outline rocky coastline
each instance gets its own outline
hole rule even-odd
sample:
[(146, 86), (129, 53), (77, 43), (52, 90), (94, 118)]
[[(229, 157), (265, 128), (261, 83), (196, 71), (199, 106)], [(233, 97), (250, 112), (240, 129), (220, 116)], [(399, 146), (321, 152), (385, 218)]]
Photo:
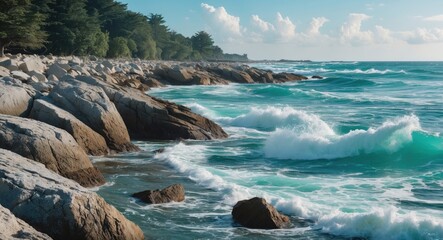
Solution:
[(222, 128), (211, 120), (192, 112), (189, 108), (149, 96), (144, 92), (151, 88), (169, 85), (214, 85), (236, 83), (248, 84), (259, 83), (280, 83), (308, 79), (304, 76), (288, 73), (273, 73), (237, 63), (175, 62), (98, 59), (94, 57), (65, 57), (26, 55), (9, 55), (0, 60), (0, 226), (8, 231), (0, 233), (0, 238), (47, 239), (143, 239), (144, 235), (140, 228), (130, 221), (98, 195), (87, 188), (103, 185), (106, 181), (99, 170), (93, 166), (89, 157), (141, 150), (131, 140), (180, 140), (185, 139), (208, 140), (229, 137)]

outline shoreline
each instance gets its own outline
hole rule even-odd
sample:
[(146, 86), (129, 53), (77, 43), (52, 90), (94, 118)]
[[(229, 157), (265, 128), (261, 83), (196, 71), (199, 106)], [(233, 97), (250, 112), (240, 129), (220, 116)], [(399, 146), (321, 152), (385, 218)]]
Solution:
[[(40, 162), (53, 172), (58, 173), (57, 178), (67, 177), (86, 187), (92, 187), (104, 184), (104, 180), (97, 168), (93, 167), (89, 155), (106, 155), (121, 152), (139, 151), (138, 147), (130, 142), (136, 140), (173, 140), (186, 139), (207, 140), (229, 137), (220, 126), (208, 119), (192, 112), (189, 108), (152, 97), (144, 93), (147, 89), (169, 85), (217, 85), (233, 83), (280, 83), (308, 79), (300, 75), (285, 73), (274, 73), (247, 66), (240, 63), (230, 63), (143, 61), (135, 59), (133, 61), (89, 58), (24, 55), (19, 54), (0, 59), (0, 126), (0, 138), (4, 140), (0, 144), (0, 148), (9, 157), (0, 160), (7, 161), (23, 157), (25, 163), (37, 166)], [(11, 212), (52, 237), (64, 236), (45, 227), (45, 222), (27, 214), (18, 212), (17, 208), (10, 208)], [(112, 228), (107, 230), (110, 236), (141, 240), (140, 230), (130, 226), (133, 232), (122, 231)], [(0, 198), (0, 204), (6, 207), (10, 206), (11, 200)], [(68, 231), (90, 231), (80, 225)], [(115, 218), (132, 226), (132, 222), (122, 216)], [(109, 211), (106, 204), (95, 206), (101, 211)], [(91, 193), (77, 184), (82, 195)], [(57, 214), (59, 221), (80, 221), (80, 219), (61, 219)], [(66, 180), (57, 180), (62, 184), (73, 181)], [(100, 202), (101, 196), (91, 195)], [(88, 232), (99, 236), (104, 233)], [(101, 221), (89, 224), (105, 224)], [(50, 188), (62, 189), (61, 185)], [(84, 160), (78, 162), (79, 155)], [(7, 170), (0, 168), (0, 173)]]

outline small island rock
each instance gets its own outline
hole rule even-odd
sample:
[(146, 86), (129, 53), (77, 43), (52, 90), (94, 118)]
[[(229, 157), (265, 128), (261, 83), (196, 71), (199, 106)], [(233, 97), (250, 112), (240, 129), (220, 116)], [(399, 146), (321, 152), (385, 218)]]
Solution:
[(158, 190), (149, 190), (136, 193), (135, 193), (131, 196), (139, 199), (144, 202), (151, 204), (156, 204), (174, 202), (180, 202), (184, 201), (185, 197), (185, 193), (183, 185), (179, 184), (175, 184), (161, 190), (157, 189)]
[(234, 220), (243, 226), (248, 228), (261, 229), (273, 229), (282, 228), (291, 223), (288, 217), (278, 212), (273, 206), (266, 202), (266, 199), (256, 197), (251, 199), (237, 202), (232, 211), (232, 215)]

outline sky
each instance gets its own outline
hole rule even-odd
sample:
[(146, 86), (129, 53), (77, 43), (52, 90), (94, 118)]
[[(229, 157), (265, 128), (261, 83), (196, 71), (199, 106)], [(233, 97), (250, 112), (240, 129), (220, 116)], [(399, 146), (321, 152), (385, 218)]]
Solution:
[(170, 29), (189, 37), (199, 31), (203, 30), (211, 34), (216, 44), (228, 53), (248, 54), (249, 59), (260, 60), (264, 59), (323, 60), (412, 61), (443, 61), (443, 0), (271, 0), (131, 0), (120, 1), (127, 4), (129, 9), (147, 15), (154, 13), (163, 15)]

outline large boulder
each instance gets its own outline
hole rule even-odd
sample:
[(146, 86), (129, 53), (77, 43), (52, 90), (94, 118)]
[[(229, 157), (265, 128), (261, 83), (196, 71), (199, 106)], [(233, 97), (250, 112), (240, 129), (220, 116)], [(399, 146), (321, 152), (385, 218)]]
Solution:
[(54, 63), (47, 69), (46, 74), (48, 77), (48, 78), (52, 75), (59, 79), (63, 77), (67, 74), (67, 71), (60, 66), (59, 64), (55, 63)]
[(5, 115), (0, 115), (0, 148), (6, 149), (16, 153), (22, 156), (44, 164), (49, 169), (63, 176), (76, 181), (82, 185), (88, 187), (102, 185), (105, 181), (101, 173), (92, 164), (85, 151), (81, 148), (70, 134), (63, 130), (35, 120)]
[(3, 229), (0, 232), (0, 239), (11, 239), (42, 240), (48, 240), (52, 238), (45, 234), (37, 231), (31, 226), (22, 220), (15, 217), (9, 210), (5, 208), (0, 205), (0, 229)]
[(0, 114), (4, 114), (16, 116), (26, 116), (32, 106), (33, 98), (35, 95), (35, 93), (24, 87), (19, 83), (10, 82), (8, 81), (4, 81), (0, 80)]
[(40, 58), (36, 57), (27, 57), (23, 59), (23, 63), (20, 64), (19, 69), (27, 73), (29, 73), (32, 71), (37, 71), (35, 72), (43, 73), (45, 69), (45, 65), (43, 63)]
[(169, 186), (161, 190), (157, 189), (158, 190), (148, 190), (136, 193), (135, 193), (131, 196), (139, 199), (144, 202), (151, 204), (156, 204), (174, 202), (181, 202), (185, 200), (185, 193), (183, 185), (179, 184), (176, 184)]
[(114, 105), (110, 100), (102, 88), (71, 79), (66, 78), (56, 85), (48, 96), (53, 100), (56, 105), (69, 112), (72, 114), (95, 131), (104, 137), (109, 148), (118, 152), (138, 150), (138, 148), (130, 142), (128, 131), (122, 118)]
[(226, 138), (227, 135), (220, 126), (208, 119), (200, 115), (193, 113), (190, 109), (183, 106), (151, 97), (138, 90), (108, 84), (91, 77), (84, 77), (80, 76), (76, 78), (94, 85), (101, 86), (109, 97), (114, 103), (124, 120), (132, 138), (139, 140), (166, 140), (189, 139), (207, 140), (211, 139)]
[(248, 200), (239, 201), (234, 207), (232, 211), (232, 215), (234, 220), (243, 226), (248, 228), (263, 229), (275, 229), (284, 227), (290, 224), (290, 221), (288, 217), (280, 213), (271, 205), (267, 203), (265, 199), (256, 197)]
[(0, 149), (0, 197), (0, 204), (7, 208), (17, 217), (25, 221), (39, 231), (45, 233), (55, 239), (64, 239), (68, 240), (81, 239), (89, 240), (104, 239), (133, 240), (144, 239), (143, 233), (139, 227), (127, 219), (116, 209), (107, 203), (95, 193), (88, 190), (68, 179), (64, 178), (45, 168), (42, 164), (28, 160), (14, 153)]
[(37, 99), (39, 100), (34, 101), (33, 107), (29, 115), (30, 118), (34, 119), (65, 130), (72, 135), (77, 142), (88, 154), (97, 156), (101, 155), (105, 155), (109, 153), (109, 150), (107, 146), (104, 138), (74, 116), (68, 112), (42, 99)]

